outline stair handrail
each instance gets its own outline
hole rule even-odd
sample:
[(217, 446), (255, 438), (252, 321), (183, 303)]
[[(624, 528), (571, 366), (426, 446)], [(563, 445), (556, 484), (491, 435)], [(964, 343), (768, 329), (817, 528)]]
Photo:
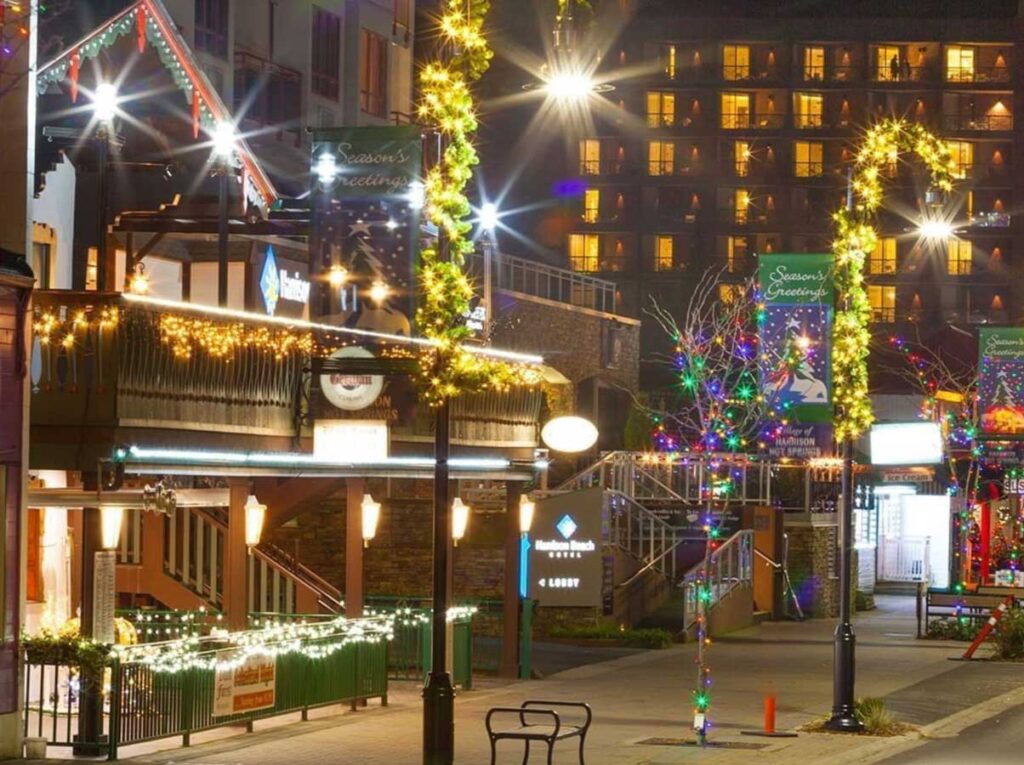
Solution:
[(263, 541), (256, 547), (255, 552), (258, 556), (265, 557), (270, 565), (274, 567), (281, 573), (312, 589), (319, 597), (326, 598), (330, 605), (340, 606), (342, 600), (341, 591), (314, 571), (274, 544)]
[(614, 458), (614, 457), (621, 452), (614, 451), (604, 453), (598, 460), (574, 474), (559, 485), (555, 491), (562, 492), (575, 490), (582, 479), (589, 474), (592, 474)]
[[(696, 581), (703, 570), (705, 579), (708, 583), (710, 597), (706, 606), (708, 610), (712, 609), (737, 587), (750, 584), (753, 576), (754, 536), (753, 530), (745, 529), (736, 532), (727, 540), (712, 552), (708, 560), (702, 560), (689, 569), (683, 576), (682, 583), (684, 590), (684, 606), (686, 617), (686, 628), (696, 622)], [(728, 563), (728, 571), (723, 579), (723, 565)]]
[[(682, 540), (679, 535), (680, 530), (625, 493), (610, 489), (604, 489), (606, 495), (613, 499), (626, 503), (632, 511), (636, 513), (640, 519), (639, 526), (642, 534), (634, 540), (628, 529), (625, 534), (627, 541), (623, 541), (623, 533), (617, 521), (618, 513), (613, 516), (609, 532), (608, 543), (638, 558), (645, 564), (640, 573), (657, 564), (661, 574), (675, 578), (675, 560), (673, 556), (670, 566), (665, 560), (669, 550), (674, 550)], [(663, 544), (657, 545), (661, 550), (655, 554), (649, 537), (643, 538), (644, 528), (655, 535), (655, 539), (665, 540)], [(630, 544), (634, 541), (638, 549), (634, 550)]]

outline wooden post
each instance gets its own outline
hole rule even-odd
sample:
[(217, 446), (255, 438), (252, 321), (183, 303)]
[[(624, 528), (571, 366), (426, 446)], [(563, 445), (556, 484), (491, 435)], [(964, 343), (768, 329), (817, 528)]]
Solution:
[(345, 562), (345, 586), (344, 591), (345, 615), (349, 618), (357, 618), (363, 615), (364, 596), (363, 583), (362, 501), (365, 490), (365, 480), (360, 478), (347, 478), (346, 483), (346, 539)]
[(980, 504), (980, 527), (979, 531), (980, 543), (980, 560), (979, 583), (982, 587), (989, 583), (991, 559), (992, 501), (985, 501)]
[(519, 524), (519, 507), (521, 488), (519, 483), (508, 481), (506, 485), (505, 573), (504, 578), (502, 645), (500, 673), (502, 677), (515, 678), (519, 677), (520, 596), (519, 584), (520, 574), (520, 558), (521, 536)]
[(249, 481), (243, 480), (231, 480), (229, 487), (228, 527), (225, 540), (224, 561), (224, 589), (223, 600), (226, 623), (229, 630), (243, 630), (247, 627), (248, 615), (248, 552), (245, 542), (245, 513), (244, 508), (249, 492)]

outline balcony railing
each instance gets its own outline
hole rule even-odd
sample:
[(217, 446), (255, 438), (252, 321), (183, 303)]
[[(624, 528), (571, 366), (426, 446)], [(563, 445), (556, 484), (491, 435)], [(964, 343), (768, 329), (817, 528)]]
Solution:
[(795, 78), (805, 83), (852, 82), (859, 81), (862, 77), (862, 68), (853, 66), (836, 66), (812, 67), (796, 66), (795, 71)]
[[(611, 313), (615, 312), (615, 286), (613, 282), (566, 269), (548, 265), (502, 253), (494, 253), (492, 262), (493, 288), (521, 293), (573, 306)], [(483, 258), (481, 254), (477, 253), (470, 256), (473, 270), (482, 274)], [(609, 259), (601, 258), (599, 262), (593, 262), (593, 270), (615, 270)]]
[(930, 66), (904, 66), (898, 65), (894, 66), (887, 64), (873, 66), (870, 73), (872, 81), (896, 84), (903, 84), (927, 82), (934, 82), (937, 78), (937, 70)]
[(236, 114), (243, 115), (243, 119), (253, 121), (260, 125), (275, 126), (283, 129), (298, 130), (301, 120), (302, 73), (298, 71), (281, 66), (245, 52), (235, 52), (235, 65), (234, 106)]
[(720, 127), (725, 130), (734, 129), (781, 129), (785, 124), (786, 116), (778, 114), (754, 115), (744, 112), (733, 113), (723, 112), (720, 116)]
[(1009, 228), (1011, 221), (1011, 214), (1003, 212), (989, 212), (970, 215), (968, 226), (979, 228)]
[(1009, 83), (1011, 79), (1010, 69), (1006, 66), (1000, 67), (948, 67), (945, 72), (945, 81), (949, 84), (976, 84)]
[(999, 115), (986, 115), (976, 116), (960, 114), (948, 114), (943, 116), (943, 129), (954, 131), (1009, 131), (1013, 129), (1013, 115), (1009, 114)]

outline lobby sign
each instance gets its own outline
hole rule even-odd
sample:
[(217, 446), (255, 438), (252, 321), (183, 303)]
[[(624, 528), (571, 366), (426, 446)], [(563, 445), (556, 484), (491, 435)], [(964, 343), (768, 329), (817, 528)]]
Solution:
[(377, 420), (316, 420), (314, 424), (313, 453), (316, 458), (342, 463), (356, 463), (381, 462), (387, 459), (389, 446), (389, 430), (386, 422)]
[(979, 363), (978, 406), (981, 437), (993, 439), (1024, 439), (1024, 328), (980, 328), (979, 333)]
[(216, 717), (245, 713), (273, 707), (275, 703), (276, 671), (276, 659), (271, 655), (251, 655), (243, 658), (239, 649), (217, 650), (214, 688), (213, 713)]
[[(402, 335), (411, 335), (416, 287), (415, 275), (422, 190), (422, 129), (417, 126), (380, 126), (313, 130), (311, 165), (312, 236), (309, 259), (325, 272), (337, 265), (346, 268), (348, 281), (331, 294), (330, 323)], [(388, 295), (382, 300), (369, 299), (368, 292), (376, 281), (388, 286)]]
[[(760, 256), (758, 275), (763, 308), (759, 329), (762, 358), (761, 370), (762, 388), (766, 396), (779, 405), (788, 404), (795, 418), (802, 423), (822, 423), (831, 421), (832, 412), (831, 389), (831, 336), (833, 305), (833, 257), (829, 254), (765, 254)], [(795, 345), (802, 349), (803, 357), (796, 369), (785, 367), (779, 361), (791, 353)]]
[(600, 487), (547, 498), (538, 502), (530, 535), (529, 567), (529, 596), (543, 606), (568, 607), (603, 607), (604, 563), (602, 555), (603, 491)]

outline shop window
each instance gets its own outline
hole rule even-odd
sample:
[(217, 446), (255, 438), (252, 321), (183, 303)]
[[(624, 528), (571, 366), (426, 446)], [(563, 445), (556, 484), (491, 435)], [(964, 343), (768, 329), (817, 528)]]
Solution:
[(968, 241), (956, 239), (950, 239), (947, 243), (947, 273), (954, 276), (965, 275), (970, 275), (972, 271), (972, 244)]
[(653, 176), (670, 175), (674, 173), (674, 144), (670, 141), (650, 141), (648, 147), (648, 174)]
[(896, 287), (892, 285), (868, 285), (868, 296), (872, 314), (871, 318), (873, 322), (882, 323), (894, 323), (896, 312)]
[(820, 177), (823, 173), (823, 143), (815, 141), (795, 141), (794, 146), (794, 177)]
[(599, 262), (600, 240), (597, 234), (569, 234), (569, 252), (570, 268), (575, 271), (582, 272), (594, 272), (599, 270)]

